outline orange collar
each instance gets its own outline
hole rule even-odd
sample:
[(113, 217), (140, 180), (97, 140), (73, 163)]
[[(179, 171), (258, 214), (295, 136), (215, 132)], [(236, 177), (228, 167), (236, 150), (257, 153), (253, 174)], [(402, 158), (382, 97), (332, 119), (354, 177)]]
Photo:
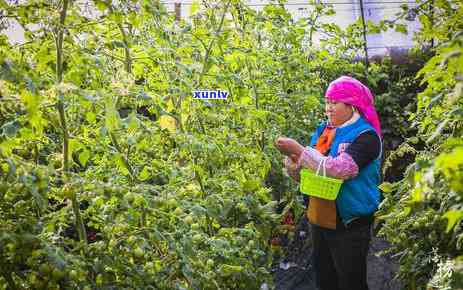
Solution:
[(335, 136), (336, 130), (336, 128), (327, 126), (322, 133), (318, 139), (315, 146), (315, 149), (318, 150), (321, 154), (326, 155), (326, 154), (329, 150), (333, 142)]

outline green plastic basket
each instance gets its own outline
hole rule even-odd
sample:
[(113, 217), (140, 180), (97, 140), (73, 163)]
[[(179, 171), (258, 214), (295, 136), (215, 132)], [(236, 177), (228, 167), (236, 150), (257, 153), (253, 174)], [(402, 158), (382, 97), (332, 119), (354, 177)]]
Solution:
[[(343, 182), (342, 180), (328, 177), (326, 175), (325, 159), (323, 159), (319, 165), (316, 173), (307, 169), (301, 169), (300, 174), (300, 191), (306, 195), (318, 197), (323, 199), (332, 200), (336, 199), (341, 186)], [(320, 175), (320, 170), (323, 166), (323, 175)]]

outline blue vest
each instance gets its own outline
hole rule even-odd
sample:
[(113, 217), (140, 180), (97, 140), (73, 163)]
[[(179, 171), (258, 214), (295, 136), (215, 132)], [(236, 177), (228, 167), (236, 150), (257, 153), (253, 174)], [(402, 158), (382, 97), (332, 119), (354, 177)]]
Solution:
[[(372, 214), (376, 211), (380, 202), (381, 196), (378, 186), (381, 181), (381, 177), (380, 173), (381, 167), (381, 152), (378, 157), (361, 170), (356, 177), (344, 181), (338, 194), (336, 201), (337, 210), (344, 224), (357, 217)], [(351, 143), (362, 133), (366, 131), (371, 131), (375, 132), (374, 128), (361, 117), (355, 123), (336, 129), (336, 133), (328, 156), (337, 157), (339, 149), (344, 148)], [(309, 146), (314, 147), (316, 143), (326, 126), (325, 122), (316, 129)]]

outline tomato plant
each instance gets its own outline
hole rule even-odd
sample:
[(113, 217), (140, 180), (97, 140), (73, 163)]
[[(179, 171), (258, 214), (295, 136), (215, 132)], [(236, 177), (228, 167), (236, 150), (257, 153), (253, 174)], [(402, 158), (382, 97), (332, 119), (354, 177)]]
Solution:
[[(272, 144), (277, 136), (287, 135), (306, 145), (314, 128), (323, 116), (322, 94), (330, 81), (342, 74), (351, 74), (372, 85), (385, 81), (390, 89), (380, 99), (384, 115), (390, 116), (387, 107), (400, 108), (394, 101), (392, 92), (410, 92), (417, 84), (407, 76), (396, 83), (387, 76), (392, 69), (386, 64), (372, 65), (365, 76), (364, 63), (353, 60), (362, 45), (360, 23), (355, 23), (344, 30), (333, 24), (321, 24), (320, 18), (334, 13), (332, 7), (311, 2), (317, 8), (296, 22), (281, 4), (268, 4), (258, 11), (237, 0), (193, 3), (189, 19), (177, 21), (158, 1), (63, 0), (59, 1), (27, 0), (19, 3), (0, 1), (2, 29), (14, 22), (25, 31), (25, 43), (12, 44), (4, 34), (0, 36), (0, 232), (0, 289), (44, 288), (101, 289), (119, 288), (162, 289), (258, 289), (264, 283), (271, 285), (272, 250), (280, 251), (275, 233), (293, 228), (303, 210), (296, 186), (283, 172), (281, 156)], [(400, 234), (393, 249), (403, 255), (401, 277), (421, 283), (436, 270), (425, 249), (437, 248), (434, 254), (443, 266), (444, 257), (454, 258), (461, 247), (461, 51), (461, 36), (456, 31), (461, 19), (461, 13), (445, 1), (436, 1), (436, 15), (442, 14), (442, 22), (428, 22), (426, 14), (420, 16), (424, 24), (423, 42), (431, 37), (440, 40), (434, 55), (419, 74), (426, 88), (416, 99), (416, 112), (412, 116), (417, 128), (417, 136), (410, 136), (403, 117), (392, 114), (392, 119), (401, 121), (394, 129), (407, 141), (392, 156), (398, 156), (405, 149), (417, 153), (416, 162), (406, 170), (404, 180), (392, 185), (381, 210), (396, 218), (386, 220), (383, 232), (393, 239), (400, 228)], [(193, 90), (220, 89), (229, 92), (227, 100), (198, 100), (193, 98)], [(316, 47), (312, 41), (315, 30), (329, 35)], [(426, 141), (426, 150), (412, 146)], [(416, 278), (410, 275), (416, 268), (420, 271)]]
[[(400, 256), (400, 268), (399, 275), (411, 289), (423, 289), (427, 286), (433, 289), (455, 289), (461, 287), (461, 269), (460, 264), (463, 237), (462, 232), (462, 156), (462, 62), (462, 40), (461, 35), (462, 15), (461, 3), (449, 1), (435, 1), (422, 5), (419, 17), (423, 27), (417, 38), (424, 43), (434, 43), (433, 56), (417, 74), (425, 88), (417, 96), (417, 107), (410, 117), (410, 121), (417, 131), (416, 135), (409, 138), (391, 155), (395, 158), (399, 158), (410, 152), (415, 155), (415, 161), (406, 169), (403, 179), (393, 184), (383, 184), (386, 198), (382, 205), (381, 213), (385, 223), (381, 230), (382, 234), (390, 239), (393, 245), (390, 250)], [(417, 146), (420, 142), (423, 146)]]

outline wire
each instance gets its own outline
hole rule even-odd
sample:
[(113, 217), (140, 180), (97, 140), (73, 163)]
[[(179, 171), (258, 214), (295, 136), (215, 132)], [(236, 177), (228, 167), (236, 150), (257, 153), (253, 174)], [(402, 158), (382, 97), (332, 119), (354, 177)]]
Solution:
[[(388, 7), (386, 6), (380, 6), (378, 7), (365, 7), (364, 11), (365, 9), (366, 11), (370, 10), (398, 10), (402, 8), (399, 6)], [(362, 9), (358, 8), (352, 8), (350, 9), (335, 9), (336, 12), (357, 11), (359, 11)], [(306, 10), (309, 8), (307, 7), (299, 7), (298, 6), (297, 11), (301, 11)], [(188, 5), (187, 3), (186, 6)], [(252, 5), (247, 5), (250, 6)], [(174, 4), (173, 2), (172, 4)]]
[[(366, 2), (362, 3), (365, 5), (374, 4), (417, 4), (416, 2), (412, 1), (390, 1), (386, 2), (382, 1), (368, 1), (370, 2)], [(333, 5), (356, 5), (360, 3), (356, 2), (332, 2), (330, 3), (322, 3), (320, 4)], [(305, 3), (301, 2), (299, 3), (285, 3), (282, 5), (287, 6), (313, 6), (317, 4)], [(163, 4), (178, 4), (191, 5), (194, 3), (192, 2), (160, 2)], [(272, 4), (270, 3), (257, 3), (255, 4), (248, 4), (245, 6), (253, 7), (264, 6)]]
[[(401, 8), (399, 7), (389, 7), (384, 6), (380, 7), (368, 7), (363, 9), (367, 11), (370, 10), (398, 10)], [(352, 9), (336, 9), (335, 12), (344, 11), (342, 12), (349, 11), (359, 11), (362, 9), (358, 8), (354, 8)], [(300, 10), (305, 10), (308, 8), (302, 7), (301, 7), (297, 9)]]
[(390, 46), (368, 46), (368, 49), (374, 49), (391, 48), (412, 48), (416, 46), (410, 45), (392, 45)]

